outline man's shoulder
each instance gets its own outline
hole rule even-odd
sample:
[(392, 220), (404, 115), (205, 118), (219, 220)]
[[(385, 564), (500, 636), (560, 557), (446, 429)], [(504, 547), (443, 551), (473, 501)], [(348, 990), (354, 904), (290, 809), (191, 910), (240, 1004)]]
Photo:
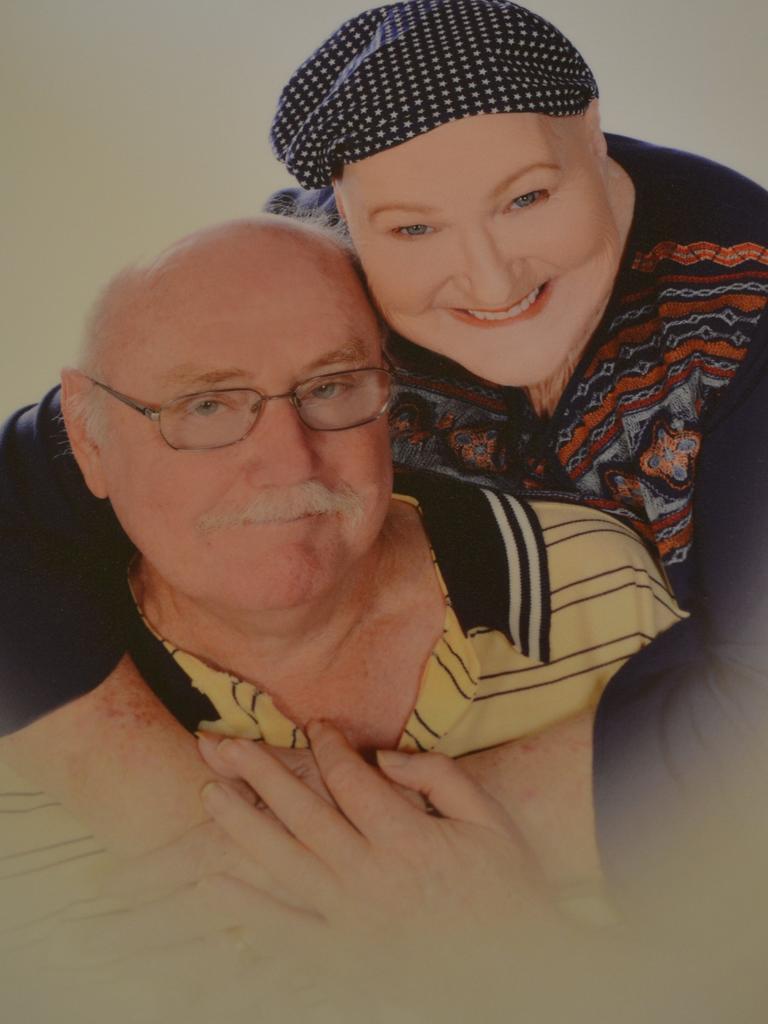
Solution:
[(537, 514), (527, 499), (437, 473), (398, 471), (395, 477), (395, 493), (416, 500), (426, 533), (447, 588), (451, 603), (464, 632), (483, 627), (501, 632), (524, 654), (538, 661), (547, 661), (549, 656), (549, 616), (540, 612), (549, 608), (548, 562), (543, 528)]
[[(503, 633), (518, 651), (537, 662), (547, 662), (551, 659), (552, 595), (568, 590), (576, 594), (576, 605), (583, 599), (602, 598), (601, 581), (625, 573), (620, 590), (639, 573), (652, 576), (659, 590), (666, 594), (666, 586), (656, 573), (645, 543), (628, 518), (577, 502), (575, 495), (547, 494), (513, 494), (438, 474), (398, 472), (395, 477), (395, 492), (415, 501), (456, 615), (465, 633), (481, 628)], [(591, 580), (593, 589), (587, 594), (582, 585)]]

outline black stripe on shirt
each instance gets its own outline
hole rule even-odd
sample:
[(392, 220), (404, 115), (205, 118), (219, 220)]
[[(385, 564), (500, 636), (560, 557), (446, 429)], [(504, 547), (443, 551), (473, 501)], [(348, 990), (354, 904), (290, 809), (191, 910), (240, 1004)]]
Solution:
[(419, 713), (415, 706), (413, 710), (414, 715), (423, 728), (436, 738), (439, 739), (441, 738), (441, 734), (435, 731), (423, 718)]
[[(542, 688), (560, 683), (576, 677), (588, 675), (598, 669), (609, 667), (615, 664), (626, 662), (631, 655), (630, 653), (596, 665), (590, 665), (583, 669), (554, 679), (543, 682), (496, 692), (476, 697), (476, 701), (481, 701), (507, 695), (512, 695)], [(643, 634), (636, 634), (642, 637)]]
[(91, 834), (64, 840), (38, 847), (23, 850), (17, 852), (0, 855), (0, 862), (1, 862), (25, 856), (29, 856), (65, 846), (90, 840), (94, 840)]
[(582, 538), (591, 534), (600, 533), (606, 533), (618, 535), (625, 539), (631, 539), (646, 550), (648, 549), (640, 536), (632, 532), (625, 529), (615, 528), (605, 526), (586, 530), (552, 541), (546, 542), (549, 549), (562, 543)]
[(453, 648), (446, 638), (443, 642), (455, 659), (458, 661), (462, 668), (468, 679), (472, 679), (471, 673), (460, 655)]
[(244, 706), (239, 697), (237, 687), (243, 682), (236, 678), (231, 678), (231, 697), (234, 704), (258, 726), (258, 720), (254, 710), (255, 698), (258, 694), (254, 695), (249, 702), (252, 706), (251, 708)]
[(567, 526), (585, 524), (594, 524), (594, 517), (590, 518), (579, 518), (552, 524), (543, 528), (543, 532), (546, 534), (554, 530), (561, 529)]
[(62, 806), (57, 802), (50, 801), (32, 806), (33, 807), (6, 809), (7, 808), (0, 809), (0, 814), (26, 814), (43, 809)]
[(403, 730), (406, 735), (410, 737), (422, 752), (427, 752), (428, 748), (423, 745), (416, 736), (407, 729)]
[(538, 596), (541, 612), (538, 635), (532, 639), (531, 649), (534, 650), (533, 642), (538, 650), (535, 654), (536, 660), (547, 663), (550, 657), (551, 597), (548, 554), (545, 540), (539, 519), (529, 504), (518, 500), (518, 504), (521, 514), (527, 518), (536, 548), (537, 570), (537, 579), (532, 579), (531, 583), (533, 587), (538, 587), (539, 592)]
[(435, 652), (433, 652), (432, 656), (446, 673), (447, 673), (457, 690), (466, 700), (470, 701), (472, 700), (472, 696), (466, 693), (459, 684), (454, 674)]
[(649, 584), (632, 581), (628, 581), (627, 583), (580, 598), (573, 600), (554, 609), (552, 615), (576, 605), (598, 599), (631, 587), (636, 590), (647, 590), (651, 592), (653, 600), (678, 619), (678, 621), (688, 617), (684, 614), (679, 612), (673, 607), (665, 602), (654, 592), (653, 587)]
[[(549, 596), (546, 575), (532, 581), (528, 568), (530, 557), (521, 531), (521, 519), (529, 523), (535, 539), (536, 551), (545, 552), (546, 548), (539, 520), (524, 498), (513, 498), (514, 510), (507, 503), (504, 493), (458, 481), (445, 475), (399, 471), (395, 476), (394, 492), (414, 497), (419, 504), (426, 533), (445, 581), (452, 607), (465, 634), (481, 626), (500, 631), (516, 646), (531, 646), (529, 632), (525, 627), (530, 625), (530, 586), (542, 586), (542, 631), (547, 629), (547, 637), (538, 637), (533, 646), (540, 645), (545, 655), (548, 644), (548, 628)], [(517, 557), (523, 562), (523, 589), (527, 591), (521, 595), (521, 623), (510, 623), (510, 586), (518, 571)], [(511, 558), (516, 561), (510, 567), (502, 533), (487, 494), (495, 494), (513, 535)], [(538, 559), (545, 567), (546, 555)]]
[(100, 848), (95, 850), (89, 851), (33, 868), (26, 869), (8, 874), (0, 877), (0, 884), (9, 880), (54, 869), (61, 866), (90, 857), (106, 853), (106, 848)]
[[(579, 656), (603, 649), (628, 640), (639, 638), (649, 642), (655, 638), (641, 631), (637, 631), (611, 640), (607, 640), (589, 647), (575, 651), (551, 661), (549, 665), (555, 665)], [(479, 675), (478, 679), (482, 681), (526, 673), (539, 668), (536, 664), (515, 669)], [(591, 671), (587, 667), (584, 672)]]
[[(519, 602), (519, 620), (517, 624), (517, 637), (514, 638), (518, 647), (524, 655), (531, 657), (530, 630), (531, 608), (531, 589), (532, 585), (530, 560), (526, 540), (516, 514), (519, 506), (517, 499), (497, 495), (509, 529), (514, 541), (520, 583)], [(508, 574), (511, 581), (514, 577), (512, 569), (508, 561)], [(510, 635), (514, 630), (510, 620)], [(510, 592), (510, 605), (512, 596)]]
[[(577, 579), (572, 582), (551, 590), (551, 595), (553, 596), (571, 588), (602, 578), (622, 572), (629, 571), (635, 573), (639, 570), (636, 565), (628, 563), (618, 567), (588, 576)], [(666, 584), (661, 580), (642, 569), (642, 571), (651, 582), (663, 589), (665, 593), (669, 596), (669, 590)]]

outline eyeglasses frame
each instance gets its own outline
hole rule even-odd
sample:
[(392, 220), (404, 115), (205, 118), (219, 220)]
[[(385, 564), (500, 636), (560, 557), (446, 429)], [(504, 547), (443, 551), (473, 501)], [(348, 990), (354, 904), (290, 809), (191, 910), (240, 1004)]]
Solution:
[[(179, 395), (158, 407), (144, 405), (101, 381), (86, 374), (87, 379), (95, 386), (100, 388), (119, 401), (156, 423), (162, 439), (172, 450), (180, 452), (194, 452), (209, 451), (232, 446), (241, 442), (251, 433), (259, 420), (268, 401), (287, 398), (295, 409), (303, 426), (317, 432), (339, 432), (374, 422), (387, 412), (392, 399), (391, 387), (396, 375), (392, 369), (380, 366), (365, 366), (317, 375), (300, 382), (288, 392), (272, 395), (265, 394), (257, 389), (245, 387), (213, 389)], [(227, 393), (235, 391), (248, 391), (259, 397), (260, 401), (255, 417), (245, 433), (235, 440), (225, 444), (209, 446), (201, 448), (180, 448), (172, 444), (163, 433), (160, 418), (162, 411), (177, 402), (209, 394)], [(357, 423), (342, 427), (314, 427), (304, 421), (300, 411), (301, 401), (297, 394), (298, 390), (313, 382), (366, 370), (376, 370), (386, 374), (390, 381), (390, 392), (383, 407), (376, 415)]]

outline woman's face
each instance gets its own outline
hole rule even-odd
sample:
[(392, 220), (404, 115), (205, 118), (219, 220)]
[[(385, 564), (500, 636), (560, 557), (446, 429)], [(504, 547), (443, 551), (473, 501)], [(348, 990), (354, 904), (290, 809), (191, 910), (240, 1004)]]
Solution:
[(615, 279), (631, 214), (631, 186), (623, 173), (606, 156), (595, 103), (584, 117), (556, 119), (532, 114), (479, 115), (453, 122), (347, 167), (335, 185), (338, 205), (346, 220), (375, 299), (392, 328), (410, 340), (450, 357), (477, 375), (502, 384), (522, 386), (544, 382), (585, 345), (603, 313)]

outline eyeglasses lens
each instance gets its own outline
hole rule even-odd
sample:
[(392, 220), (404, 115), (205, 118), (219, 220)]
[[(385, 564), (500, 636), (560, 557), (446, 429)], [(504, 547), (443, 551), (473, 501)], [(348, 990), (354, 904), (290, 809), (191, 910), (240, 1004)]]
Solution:
[[(160, 430), (168, 443), (178, 450), (197, 450), (221, 447), (236, 443), (248, 434), (257, 418), (266, 399), (251, 389), (225, 389), (182, 397), (163, 407), (160, 412)], [(374, 420), (384, 412), (389, 401), (391, 381), (389, 372), (379, 369), (362, 369), (317, 377), (304, 382), (294, 392), (296, 409), (304, 424), (315, 430), (343, 430)]]
[(390, 377), (386, 371), (375, 369), (364, 369), (319, 377), (306, 382), (297, 389), (296, 394), (299, 414), (306, 425), (315, 430), (342, 430), (366, 423), (378, 417), (386, 409), (390, 391)]
[(164, 407), (160, 415), (160, 429), (167, 442), (177, 449), (200, 449), (220, 447), (235, 443), (247, 434), (258, 415), (262, 400), (254, 391), (242, 389), (214, 391), (181, 398)]

